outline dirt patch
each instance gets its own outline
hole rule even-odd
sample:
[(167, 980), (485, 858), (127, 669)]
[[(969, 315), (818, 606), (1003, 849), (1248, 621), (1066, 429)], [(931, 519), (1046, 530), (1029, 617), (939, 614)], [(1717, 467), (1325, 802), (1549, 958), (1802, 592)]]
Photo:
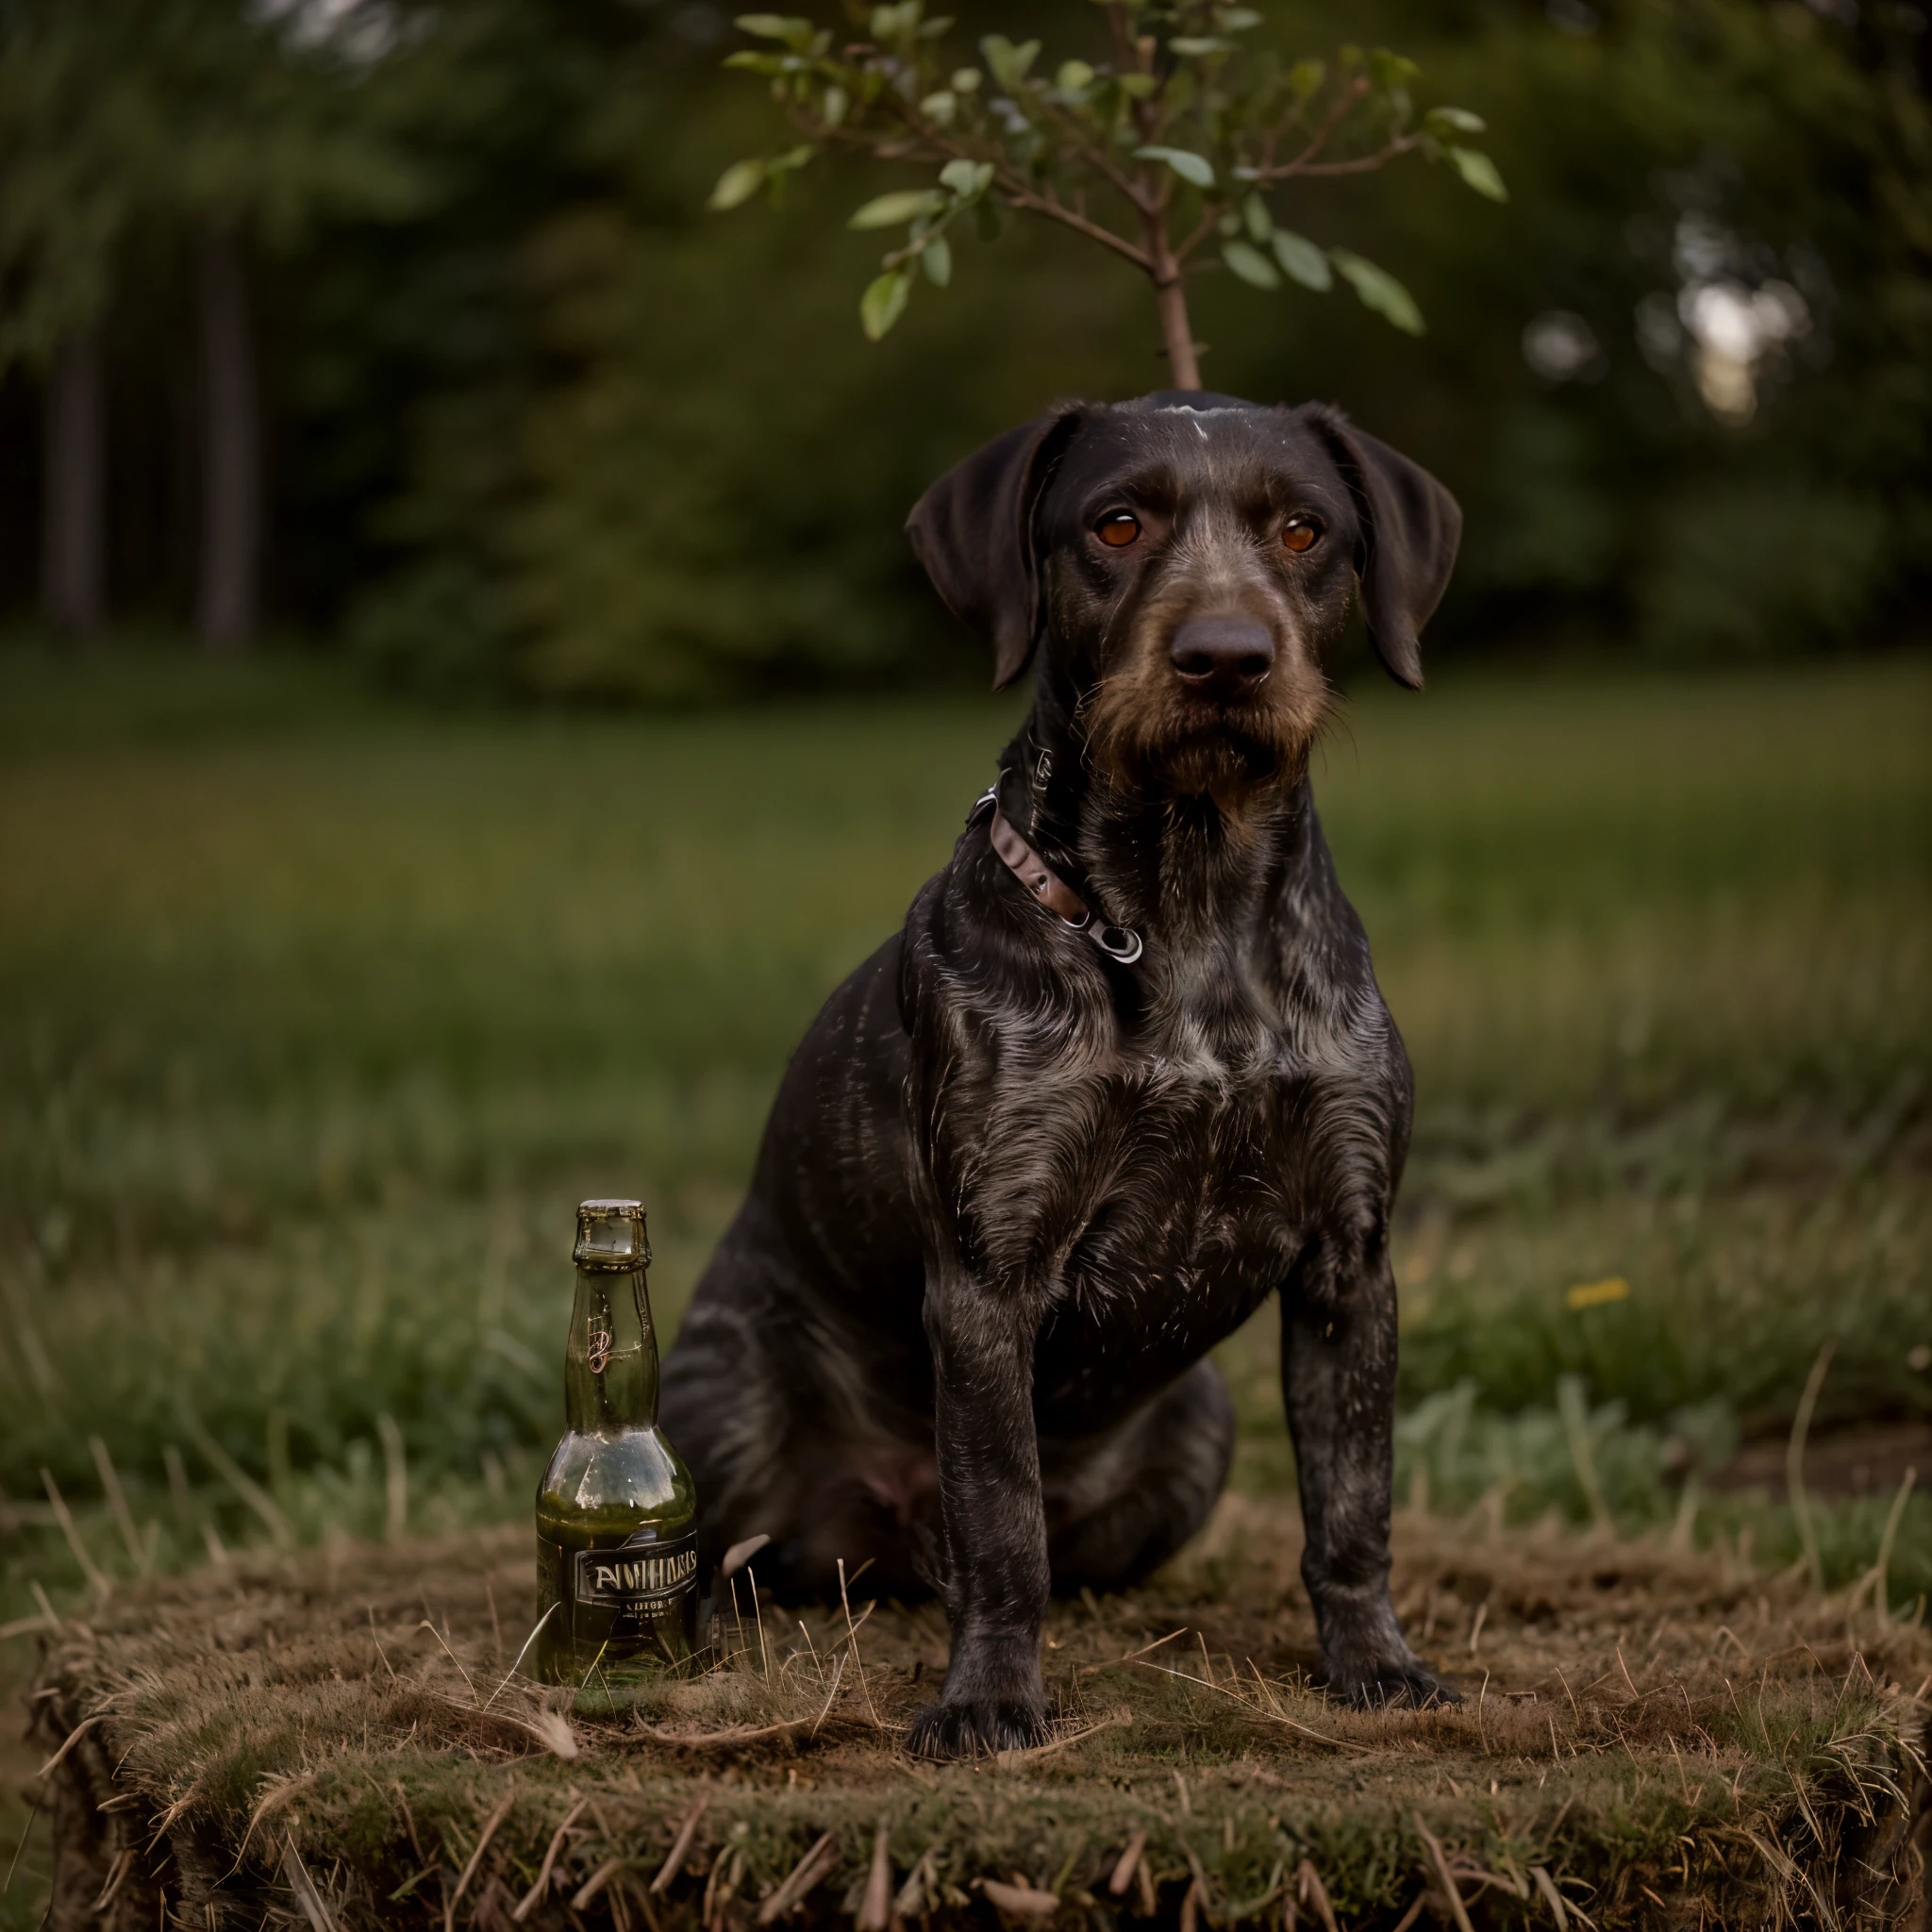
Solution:
[(750, 1930), (781, 1920), (983, 1924), (1408, 1925), (1909, 1924), (1923, 1908), (1924, 1753), (1932, 1637), (1880, 1617), (1869, 1589), (1827, 1599), (1720, 1556), (1409, 1514), (1398, 1522), (1396, 1597), (1424, 1654), (1468, 1690), (1457, 1707), (1361, 1713), (1332, 1707), (1308, 1682), (1315, 1652), (1291, 1510), (1230, 1498), (1198, 1546), (1143, 1591), (1055, 1607), (1045, 1659), (1061, 1714), (1045, 1749), (976, 1765), (924, 1766), (900, 1752), (904, 1724), (944, 1670), (944, 1624), (936, 1607), (855, 1604), (856, 1637), (837, 1608), (726, 1607), (726, 1664), (626, 1712), (564, 1711), (509, 1671), (533, 1612), (533, 1569), (523, 1532), (250, 1563), (123, 1597), (51, 1640), (34, 1708), (50, 1753), (58, 1841), (54, 1928), (258, 1927), (267, 1914), (329, 1932), (365, 1925)]

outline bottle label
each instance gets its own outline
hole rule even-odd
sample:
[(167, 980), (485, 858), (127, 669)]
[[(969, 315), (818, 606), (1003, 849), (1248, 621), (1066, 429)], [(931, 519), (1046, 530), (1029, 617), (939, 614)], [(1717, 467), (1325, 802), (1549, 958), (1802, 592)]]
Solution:
[(574, 1552), (575, 1601), (617, 1613), (620, 1619), (654, 1623), (696, 1586), (698, 1559), (693, 1533), (664, 1540), (646, 1527), (620, 1545)]

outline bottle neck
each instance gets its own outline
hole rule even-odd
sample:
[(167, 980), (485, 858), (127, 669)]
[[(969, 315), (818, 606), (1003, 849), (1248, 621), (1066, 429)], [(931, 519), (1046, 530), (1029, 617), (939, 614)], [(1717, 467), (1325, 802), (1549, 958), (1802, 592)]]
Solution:
[(659, 1385), (658, 1358), (643, 1266), (628, 1269), (579, 1267), (565, 1368), (565, 1398), (568, 1428), (576, 1433), (604, 1433), (656, 1425)]

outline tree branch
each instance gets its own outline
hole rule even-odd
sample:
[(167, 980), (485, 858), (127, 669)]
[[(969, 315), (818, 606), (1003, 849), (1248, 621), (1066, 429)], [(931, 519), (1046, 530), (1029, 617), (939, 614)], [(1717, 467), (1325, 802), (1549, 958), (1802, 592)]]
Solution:
[(1394, 158), (1418, 147), (1423, 138), (1419, 132), (1391, 140), (1374, 153), (1351, 159), (1306, 164), (1301, 158), (1268, 170), (1257, 170), (1257, 181), (1271, 183), (1286, 179), (1339, 176), (1373, 172)]
[(1061, 203), (1057, 196), (1035, 194), (1015, 177), (1001, 171), (993, 184), (1013, 208), (1033, 212), (1060, 223), (1123, 257), (1152, 276), (1156, 266), (1148, 254), (1110, 229)]

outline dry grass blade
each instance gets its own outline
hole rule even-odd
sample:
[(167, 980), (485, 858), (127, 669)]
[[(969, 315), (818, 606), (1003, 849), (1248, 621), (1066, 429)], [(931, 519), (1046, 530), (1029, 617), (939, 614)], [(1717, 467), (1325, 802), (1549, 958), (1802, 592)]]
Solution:
[(724, 1554), (720, 1569), (721, 1579), (728, 1579), (743, 1567), (772, 1541), (769, 1533), (759, 1533), (738, 1542), (729, 1547)]
[(461, 1701), (434, 1690), (424, 1691), (428, 1700), (486, 1736), (493, 1729), (511, 1731), (537, 1743), (545, 1751), (570, 1762), (581, 1756), (581, 1748), (569, 1720), (558, 1711), (539, 1707), (520, 1717), (506, 1709), (491, 1710), (488, 1706)]
[(49, 1502), (64, 1539), (92, 1589), (104, 1602), (111, 1593), (112, 1584), (95, 1563), (81, 1539), (68, 1506), (50, 1470), (43, 1466), (41, 1473)]
[(1199, 1686), (1225, 1698), (1249, 1715), (1267, 1723), (1279, 1724), (1333, 1749), (1353, 1752), (1367, 1752), (1367, 1746), (1319, 1732), (1287, 1716), (1276, 1708), (1264, 1707), (1259, 1702), (1239, 1695), (1231, 1688), (1168, 1667), (1142, 1662), (1136, 1667)]
[(1530, 1867), (1530, 1876), (1536, 1888), (1549, 1907), (1559, 1932), (1568, 1932), (1569, 1915), (1566, 1903), (1546, 1867), (1540, 1864)]
[(684, 1815), (666, 1858), (649, 1888), (651, 1893), (660, 1895), (666, 1891), (675, 1877), (689, 1853), (700, 1822), (710, 1801), (708, 1795), (695, 1800)]
[(525, 1895), (510, 1915), (514, 1923), (523, 1924), (548, 1889), (552, 1873), (568, 1833), (589, 1804), (588, 1798), (579, 1797), (571, 1807), (551, 1839), (536, 1879)]
[(843, 1646), (856, 1641), (857, 1632), (863, 1628), (876, 1607), (876, 1601), (868, 1603), (853, 1622), (848, 1631), (836, 1639), (828, 1648), (827, 1655), (833, 1655)]
[(144, 1576), (152, 1573), (151, 1554), (138, 1531), (127, 1498), (106, 1443), (98, 1434), (89, 1436), (90, 1451), (123, 1542), (138, 1574)]
[(856, 1932), (888, 1932), (891, 1915), (892, 1894), (888, 1822), (882, 1818), (876, 1826), (867, 1885), (855, 1924)]
[(316, 1780), (314, 1772), (307, 1772), (276, 1781), (258, 1802), (252, 1812), (235, 1861), (238, 1868), (258, 1826), (313, 1786)]
[(857, 1628), (851, 1613), (844, 1562), (841, 1557), (837, 1563), (841, 1603), (847, 1628), (847, 1638), (861, 1692), (866, 1704), (868, 1712), (875, 1728), (885, 1728), (874, 1704), (857, 1642)]
[(198, 1422), (189, 1422), (188, 1432), (203, 1457), (266, 1525), (277, 1548), (291, 1548), (294, 1541), (290, 1522), (274, 1498), (242, 1469)]
[(1114, 1867), (1108, 1882), (1108, 1890), (1114, 1897), (1124, 1897), (1133, 1880), (1137, 1867), (1143, 1855), (1148, 1839), (1148, 1833), (1143, 1827), (1132, 1836)]
[(4, 1882), (0, 1882), (0, 1898), (10, 1892), (13, 1880), (19, 1865), (21, 1856), (38, 1820), (42, 1800), (37, 1796), (31, 1807), (28, 1819), (9, 1861)]
[(1303, 1858), (1296, 1871), (1296, 1890), (1299, 1903), (1315, 1913), (1326, 1932), (1339, 1932), (1338, 1923), (1322, 1879), (1310, 1861)]
[(419, 1622), (418, 1628), (428, 1630), (462, 1676), (474, 1698), (475, 1694), (475, 1686), (468, 1672), (436, 1625), (426, 1618)]
[(1147, 1644), (1135, 1651), (1101, 1663), (1082, 1666), (1081, 1675), (1137, 1662), (1166, 1644), (1186, 1634), (1189, 1626), (1182, 1626), (1164, 1637)]
[(827, 1831), (817, 1840), (777, 1889), (760, 1907), (757, 1915), (757, 1924), (760, 1926), (768, 1925), (794, 1908), (820, 1881), (838, 1860), (832, 1833)]
[(91, 1910), (96, 1915), (103, 1911), (114, 1897), (133, 1861), (134, 1852), (131, 1846), (121, 1851), (113, 1860), (100, 1894), (93, 1901)]
[(402, 1431), (394, 1418), (386, 1411), (376, 1417), (376, 1426), (385, 1466), (385, 1541), (393, 1543), (401, 1541), (407, 1533), (408, 1510), (408, 1468)]
[(627, 1860), (620, 1855), (609, 1857), (599, 1866), (573, 1896), (570, 1902), (570, 1909), (574, 1912), (581, 1912), (587, 1909), (605, 1888), (624, 1868)]
[(291, 1838), (284, 1840), (282, 1863), (284, 1874), (303, 1913), (314, 1932), (337, 1932), (336, 1924)]
[(490, 1699), (485, 1702), (484, 1708), (488, 1709), (519, 1671), (525, 1657), (548, 1621), (560, 1606), (554, 1602), (541, 1615), (532, 1628), (508, 1672)]
[(1132, 1712), (1123, 1709), (1107, 1718), (1038, 1745), (1002, 1751), (996, 1754), (993, 1762), (1001, 1770), (1009, 1770), (1031, 1764), (1080, 1742), (1103, 1731), (1131, 1725), (1134, 1721)]
[(100, 1722), (105, 1713), (96, 1713), (76, 1724), (57, 1750), (40, 1768), (35, 1776), (43, 1779), (60, 1764), (75, 1742), (92, 1726)]
[(1431, 1860), (1450, 1910), (1459, 1932), (1474, 1931), (1441, 1842), (1430, 1831), (1419, 1813), (1413, 1813), (1413, 1822)]
[(1800, 1537), (1806, 1568), (1814, 1590), (1824, 1590), (1824, 1576), (1821, 1557), (1803, 1478), (1803, 1463), (1809, 1424), (1835, 1350), (1835, 1340), (1827, 1340), (1820, 1349), (1805, 1384), (1789, 1440), (1786, 1463), (1790, 1504)]
[(1891, 1623), (1889, 1594), (1889, 1575), (1891, 1554), (1905, 1508), (1916, 1482), (1917, 1471), (1915, 1467), (1907, 1467), (1890, 1506), (1883, 1529), (1878, 1552), (1870, 1574), (1876, 1610), (1881, 1625)]
[(443, 1916), (443, 1932), (453, 1932), (457, 1908), (491, 1840), (515, 1804), (518, 1793), (513, 1786), (491, 1813), (446, 1904)]
[(1027, 1886), (1008, 1884), (991, 1878), (982, 1878), (975, 1881), (975, 1886), (999, 1909), (1022, 1917), (1050, 1917), (1058, 1911), (1060, 1902), (1055, 1893), (1039, 1890)]
[(815, 1714), (781, 1720), (766, 1724), (738, 1724), (712, 1730), (679, 1730), (637, 1720), (636, 1732), (655, 1742), (674, 1748), (689, 1750), (729, 1749), (755, 1742), (781, 1738), (807, 1726), (814, 1737), (829, 1713), (841, 1689), (845, 1658), (842, 1655), (835, 1660), (830, 1685)]

